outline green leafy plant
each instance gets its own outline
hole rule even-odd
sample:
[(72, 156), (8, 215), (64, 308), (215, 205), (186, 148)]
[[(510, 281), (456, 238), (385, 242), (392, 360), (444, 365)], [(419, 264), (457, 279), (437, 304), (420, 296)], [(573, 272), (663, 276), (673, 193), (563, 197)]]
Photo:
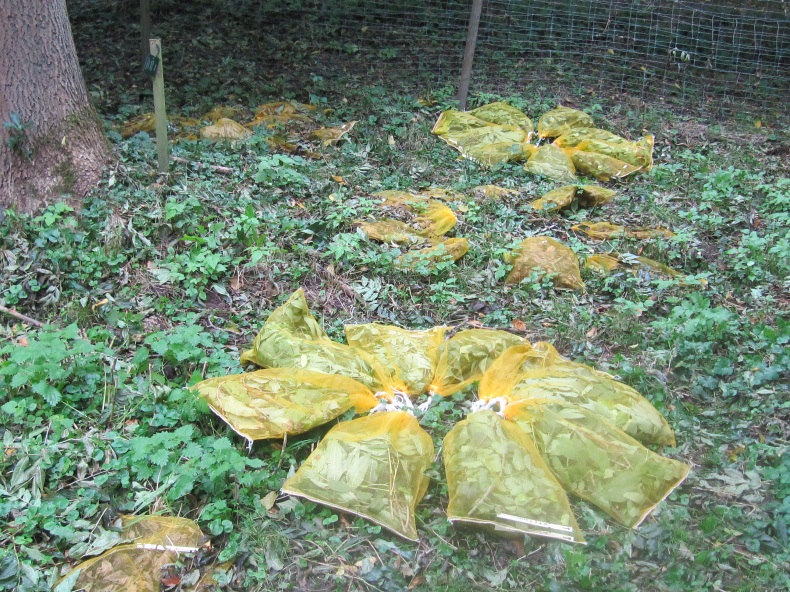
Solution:
[(3, 128), (7, 130), (8, 136), (6, 140), (7, 146), (15, 153), (26, 159), (32, 158), (34, 152), (28, 136), (28, 131), (34, 128), (35, 124), (31, 121), (23, 121), (18, 113), (11, 112), (9, 121), (3, 122)]

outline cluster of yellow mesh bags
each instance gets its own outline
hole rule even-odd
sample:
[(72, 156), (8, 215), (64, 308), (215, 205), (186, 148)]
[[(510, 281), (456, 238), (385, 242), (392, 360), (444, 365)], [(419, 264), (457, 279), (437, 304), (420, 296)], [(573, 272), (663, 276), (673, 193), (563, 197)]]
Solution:
[(359, 228), (371, 239), (405, 246), (408, 250), (396, 260), (396, 266), (414, 270), (423, 268), (432, 269), (439, 264), (458, 260), (469, 250), (469, 244), (466, 238), (448, 238), (443, 236), (454, 228), (457, 222), (456, 216), (449, 207), (437, 199), (433, 199), (430, 195), (452, 201), (456, 196), (438, 188), (425, 195), (414, 194), (403, 191), (388, 190), (375, 193), (374, 197), (385, 198), (379, 205), (379, 210), (386, 216), (375, 221), (359, 223)]
[(271, 313), (252, 346), (241, 358), (265, 369), (238, 375), (205, 380), (194, 387), (218, 416), (249, 441), (298, 434), (335, 419), (350, 409), (369, 415), (335, 425), (285, 485), (282, 491), (369, 519), (407, 539), (416, 540), (415, 508), (425, 494), (434, 453), (432, 438), (420, 427), (412, 401), (421, 396), (449, 396), (479, 382), (478, 399), (471, 414), (448, 433), (442, 446), (449, 493), (448, 517), (456, 524), (481, 526), (506, 536), (529, 534), (582, 544), (585, 540), (574, 518), (566, 492), (589, 501), (624, 525), (635, 526), (684, 479), (689, 467), (648, 450), (644, 445), (674, 445), (674, 434), (662, 415), (640, 394), (606, 374), (564, 359), (549, 343), (531, 344), (508, 332), (488, 329), (454, 330), (445, 326), (416, 331), (376, 323), (346, 326), (346, 345), (331, 340), (311, 315), (302, 289)]
[[(316, 106), (295, 102), (279, 101), (264, 104), (258, 107), (250, 120), (243, 124), (237, 121), (245, 116), (245, 110), (239, 107), (217, 106), (196, 119), (171, 115), (168, 120), (169, 125), (176, 129), (176, 138), (190, 139), (225, 140), (233, 141), (245, 139), (253, 134), (252, 129), (261, 125), (268, 129), (283, 128), (296, 125), (305, 126), (314, 123), (310, 114), (316, 111)], [(352, 121), (337, 127), (313, 129), (307, 139), (320, 141), (323, 146), (334, 144), (352, 130), (357, 121)], [(153, 113), (145, 113), (124, 123), (121, 128), (121, 134), (125, 139), (141, 132), (152, 133), (155, 129), (155, 118)], [(281, 137), (274, 136), (269, 143), (272, 147), (291, 152), (296, 151), (297, 147)]]
[(604, 181), (626, 177), (640, 170), (647, 170), (652, 166), (653, 136), (648, 135), (637, 141), (631, 141), (610, 132), (595, 127), (592, 118), (584, 112), (560, 106), (540, 116), (536, 134), (532, 122), (523, 112), (499, 101), (468, 112), (449, 110), (442, 113), (432, 132), (455, 148), (465, 157), (488, 166), (508, 162), (526, 161), (526, 171), (558, 181), (573, 181), (578, 173)]

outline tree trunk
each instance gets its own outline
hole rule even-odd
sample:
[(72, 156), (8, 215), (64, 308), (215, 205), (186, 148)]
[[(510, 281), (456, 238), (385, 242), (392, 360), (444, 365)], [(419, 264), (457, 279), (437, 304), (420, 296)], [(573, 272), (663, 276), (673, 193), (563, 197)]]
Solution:
[(65, 0), (0, 0), (0, 124), (0, 211), (12, 206), (19, 211), (32, 211), (65, 197), (72, 202), (79, 199), (99, 181), (102, 166), (108, 162), (110, 151), (97, 116), (92, 108), (79, 65), (69, 23)]

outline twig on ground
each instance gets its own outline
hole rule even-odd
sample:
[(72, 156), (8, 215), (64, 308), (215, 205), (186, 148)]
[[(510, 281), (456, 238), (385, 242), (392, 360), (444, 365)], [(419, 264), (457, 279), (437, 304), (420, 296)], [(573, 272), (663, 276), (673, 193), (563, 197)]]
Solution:
[(208, 168), (222, 174), (232, 174), (236, 171), (233, 168), (219, 165), (215, 165), (203, 163), (198, 161), (193, 161), (180, 157), (172, 156), (171, 160), (178, 163), (195, 165), (199, 168)]
[(13, 317), (30, 325), (40, 328), (44, 326), (44, 324), (34, 319), (16, 311), (8, 308), (4, 306), (0, 305), (0, 312), (5, 313)]

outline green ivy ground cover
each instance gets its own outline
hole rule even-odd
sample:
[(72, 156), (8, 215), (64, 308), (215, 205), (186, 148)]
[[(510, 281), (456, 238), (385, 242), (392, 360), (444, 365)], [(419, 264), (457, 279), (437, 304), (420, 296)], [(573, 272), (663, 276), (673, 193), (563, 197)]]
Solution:
[[(429, 132), (441, 112), (452, 107), (453, 88), (423, 80), (378, 81), (360, 65), (343, 70), (348, 54), (337, 55), (337, 79), (313, 75), (302, 64), (293, 75), (235, 83), (229, 73), (243, 67), (244, 47), (218, 71), (212, 51), (196, 57), (168, 85), (168, 104), (185, 115), (236, 102), (249, 110), (264, 102), (291, 99), (320, 106), (314, 120), (326, 128), (357, 119), (358, 124), (336, 147), (300, 139), (295, 153), (276, 152), (268, 140), (286, 130), (262, 129), (240, 144), (181, 141), (172, 150), (179, 159), (167, 177), (156, 176), (153, 141), (144, 133), (127, 138), (109, 131), (119, 161), (80, 209), (57, 203), (32, 217), (7, 211), (0, 222), (0, 302), (49, 324), (38, 331), (2, 316), (0, 353), (0, 590), (46, 590), (64, 571), (111, 536), (112, 521), (120, 513), (159, 513), (196, 519), (213, 548), (175, 568), (185, 586), (216, 560), (218, 590), (783, 590), (790, 586), (787, 525), (790, 519), (788, 262), (790, 258), (790, 191), (787, 122), (766, 112), (759, 128), (745, 119), (714, 119), (614, 97), (589, 96), (582, 87), (512, 86), (502, 95), (476, 94), (472, 108), (502, 99), (527, 113), (542, 113), (561, 103), (589, 112), (598, 126), (620, 134), (655, 133), (654, 169), (619, 184), (612, 203), (547, 215), (529, 204), (558, 184), (532, 177), (518, 164), (485, 169), (462, 159)], [(245, 443), (187, 391), (204, 378), (240, 372), (239, 355), (250, 346), (265, 316), (301, 285), (325, 331), (337, 341), (345, 324), (377, 321), (416, 329), (442, 325), (498, 327), (533, 341), (548, 340), (566, 357), (610, 372), (648, 397), (674, 427), (678, 442), (671, 454), (694, 465), (689, 477), (636, 531), (617, 526), (588, 504), (574, 498), (572, 506), (589, 544), (583, 548), (529, 537), (509, 542), (450, 525), (446, 515), (448, 495), (441, 456), (434, 459), (428, 491), (415, 516), (420, 543), (408, 543), (361, 519), (277, 493), (330, 426), (281, 442)], [(469, 239), (470, 251), (456, 262), (406, 269), (396, 264), (402, 248), (372, 241), (357, 230), (357, 223), (380, 215), (374, 191), (393, 189), (417, 192), (437, 185), (466, 195), (450, 205), (459, 220), (452, 233)], [(648, 257), (708, 282), (704, 287), (624, 270), (603, 278), (583, 269), (584, 292), (555, 291), (551, 279), (534, 274), (517, 285), (504, 284), (511, 267), (503, 259), (526, 237), (547, 234), (563, 240), (578, 256), (610, 251)], [(87, 80), (110, 131), (151, 106), (131, 90), (131, 81), (97, 45), (110, 20), (87, 20), (78, 2), (72, 15)], [(603, 219), (625, 226), (670, 228), (676, 236), (643, 240), (620, 235), (602, 243), (572, 230), (573, 225)], [(434, 405), (422, 418), (439, 452), (444, 435), (465, 415), (462, 393)], [(474, 197), (471, 189), (488, 183), (514, 189), (496, 200)], [(306, 65), (311, 54), (293, 46), (271, 49)], [(217, 30), (208, 26), (195, 39), (219, 44)], [(187, 45), (168, 50), (175, 60), (187, 61)], [(123, 47), (138, 48), (131, 33)]]

